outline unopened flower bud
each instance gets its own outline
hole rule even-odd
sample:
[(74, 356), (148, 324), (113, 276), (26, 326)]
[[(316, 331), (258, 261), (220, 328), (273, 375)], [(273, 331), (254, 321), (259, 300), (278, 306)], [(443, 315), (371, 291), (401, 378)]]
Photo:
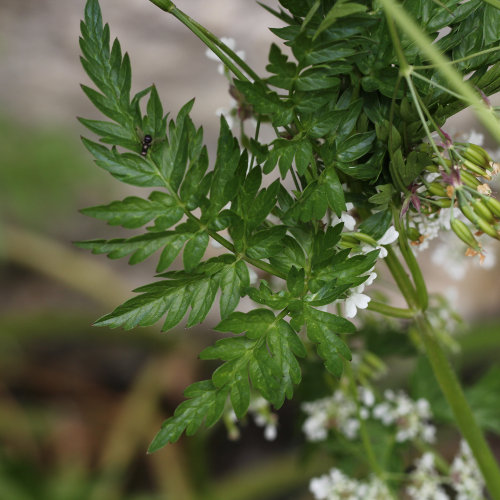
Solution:
[(432, 182), (428, 187), (429, 192), (432, 194), (436, 196), (446, 197), (448, 195), (447, 194), (446, 190), (442, 184), (436, 182)]
[(481, 183), (474, 175), (469, 172), (465, 170), (461, 170), (461, 179), (465, 185), (474, 189), (476, 189)]
[(490, 167), (490, 163), (491, 159), (486, 151), (481, 147), (474, 144), (468, 144), (466, 148), (460, 152), (465, 159), (478, 166), (488, 170)]
[(495, 222), (494, 221), (494, 217), (491, 211), (490, 210), (482, 200), (478, 199), (478, 200), (473, 201), (472, 206), (473, 204), (473, 208), (477, 215), (478, 215), (489, 223)]
[(442, 199), (434, 200), (433, 199), (433, 203), (441, 208), (447, 208), (451, 207), (452, 203), (451, 199), (450, 199), (440, 198)]
[(478, 216), (473, 210), (469, 203), (466, 201), (464, 197), (460, 197), (459, 200), (459, 206), (461, 211), (467, 219), (468, 219), (475, 224), (476, 224), (478, 217)]
[(459, 238), (470, 247), (475, 250), (479, 252), (480, 248), (479, 244), (466, 224), (463, 221), (453, 218), (450, 223), (452, 229)]
[(414, 227), (411, 227), (407, 228), (407, 234), (410, 240), (413, 241), (417, 241), (419, 240), (421, 236), (419, 231)]
[(500, 203), (497, 199), (490, 197), (484, 199), (484, 202), (496, 217), (500, 217)]
[(490, 224), (486, 221), (480, 217), (479, 217), (476, 222), (477, 227), (482, 231), (492, 237), (500, 240), (500, 235), (496, 229)]
[(490, 175), (485, 169), (466, 159), (463, 161), (463, 165), (467, 170), (487, 179), (490, 179), (491, 177)]

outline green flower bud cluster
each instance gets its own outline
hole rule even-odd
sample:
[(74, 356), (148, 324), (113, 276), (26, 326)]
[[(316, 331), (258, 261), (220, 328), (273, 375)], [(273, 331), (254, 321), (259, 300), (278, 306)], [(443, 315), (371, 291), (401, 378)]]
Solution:
[[(491, 179), (493, 174), (498, 173), (498, 164), (494, 163), (489, 154), (480, 146), (468, 143), (454, 143), (448, 150), (448, 157), (433, 155), (433, 163), (425, 168), (422, 175), (425, 190), (419, 193), (423, 200), (422, 209), (423, 213), (434, 213), (443, 208), (458, 207), (462, 214), (473, 224), (469, 225), (462, 221), (455, 218), (450, 211), (450, 224), (452, 229), (460, 239), (466, 243), (473, 252), (481, 253), (481, 247), (475, 236), (485, 233), (493, 238), (500, 240), (500, 202), (491, 195), (491, 188), (484, 182)], [(419, 239), (413, 235), (414, 242)], [(437, 174), (431, 177), (427, 174)]]

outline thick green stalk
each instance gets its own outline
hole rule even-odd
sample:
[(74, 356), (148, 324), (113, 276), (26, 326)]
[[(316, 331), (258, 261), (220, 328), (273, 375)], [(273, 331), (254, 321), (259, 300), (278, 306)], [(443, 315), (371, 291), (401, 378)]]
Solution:
[(387, 246), (388, 255), (384, 260), (406, 301), (410, 308), (416, 309), (418, 304), (416, 292), (404, 268), (401, 264), (393, 249), (389, 246)]
[(483, 476), (492, 499), (500, 500), (500, 470), (497, 462), (487, 443), (483, 434), (477, 423), (457, 378), (450, 364), (437, 340), (432, 327), (424, 315), (420, 314), (416, 318), (416, 322), (435, 376), (445, 397), (453, 412), (457, 424), (463, 436), (470, 447)]
[(435, 376), (446, 399), (452, 410), (456, 423), (469, 446), (481, 471), (487, 487), (493, 500), (500, 500), (500, 469), (491, 451), (466, 399), (457, 377), (439, 343), (435, 333), (421, 305), (418, 301), (418, 297), (408, 292), (409, 287), (415, 293), (408, 277), (393, 250), (389, 249), (390, 251), (386, 261), (391, 272), (403, 295), (412, 302), (416, 300), (416, 304), (408, 302), (411, 307), (417, 306), (419, 311), (414, 317)]
[(413, 319), (415, 315), (415, 311), (411, 309), (406, 309), (394, 307), (383, 303), (371, 300), (368, 305), (367, 309), (384, 315), (397, 318), (408, 319)]
[(428, 306), (428, 294), (425, 281), (419, 265), (408, 242), (408, 239), (404, 225), (402, 223), (397, 209), (393, 209), (395, 227), (399, 234), (398, 243), (403, 257), (409, 269), (412, 276), (416, 291), (419, 306), (421, 310), (426, 310)]
[[(443, 55), (416, 23), (407, 13), (398, 1), (394, 0), (380, 0), (386, 13), (387, 17), (394, 20), (411, 40), (419, 47), (423, 55), (435, 64), (438, 70), (455, 92), (463, 96), (464, 101), (474, 109), (478, 118), (496, 140), (500, 143), (500, 125), (493, 113), (482, 100), (482, 99), (473, 89), (469, 83), (463, 80), (463, 76), (450, 64), (448, 59)], [(495, 4), (499, 0), (487, 0), (488, 3)]]
[(232, 72), (241, 80), (248, 81), (248, 79), (237, 67), (243, 69), (253, 80), (260, 80), (260, 78), (245, 61), (244, 61), (233, 51), (223, 43), (213, 34), (203, 26), (176, 7), (176, 6), (171, 0), (149, 0), (161, 9), (173, 15), (197, 36), (205, 45), (211, 49)]

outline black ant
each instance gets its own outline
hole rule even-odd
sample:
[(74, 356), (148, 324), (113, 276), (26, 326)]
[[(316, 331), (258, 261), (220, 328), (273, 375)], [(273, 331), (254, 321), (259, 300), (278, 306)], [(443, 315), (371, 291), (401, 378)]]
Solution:
[(153, 141), (152, 135), (146, 134), (143, 139), (142, 142), (142, 150), (140, 154), (145, 157), (147, 154), (148, 150), (150, 147)]

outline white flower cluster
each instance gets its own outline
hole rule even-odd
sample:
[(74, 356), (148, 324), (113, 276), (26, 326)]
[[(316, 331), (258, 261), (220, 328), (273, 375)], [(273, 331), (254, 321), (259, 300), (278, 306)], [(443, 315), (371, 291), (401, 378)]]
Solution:
[[(271, 412), (269, 401), (259, 396), (257, 397), (252, 397), (248, 410), (248, 412), (252, 417), (256, 425), (260, 427), (264, 427), (264, 436), (266, 440), (271, 441), (275, 440), (277, 436), (277, 427), (278, 419), (277, 415)], [(240, 436), (240, 430), (237, 424), (238, 423), (238, 419), (233, 409), (228, 409), (224, 415), (224, 420), (227, 430), (229, 439), (233, 440), (238, 440)]]
[(270, 411), (270, 405), (268, 401), (262, 397), (258, 397), (250, 401), (249, 412), (251, 413), (255, 423), (258, 427), (264, 427), (264, 436), (266, 440), (271, 441), (275, 440), (277, 436), (277, 425), (278, 419), (276, 414)]
[(310, 481), (309, 488), (315, 499), (320, 500), (387, 500), (391, 495), (386, 485), (376, 477), (372, 476), (368, 482), (360, 481), (350, 478), (337, 468), (332, 468), (329, 473), (317, 478), (314, 478)]
[[(441, 230), (449, 231), (450, 229), (451, 210), (453, 210), (453, 216), (458, 219), (462, 220), (463, 216), (460, 210), (456, 208), (443, 208), (434, 214), (428, 215), (422, 214), (424, 213), (412, 214), (410, 222), (410, 227), (415, 227), (423, 237), (423, 240), (419, 244), (412, 247), (414, 249), (422, 251), (429, 247), (429, 242), (433, 240), (439, 236)], [(430, 173), (426, 178), (430, 183), (434, 174)]]
[(416, 462), (416, 467), (410, 476), (410, 483), (405, 490), (410, 500), (449, 500), (448, 496), (441, 486), (443, 479), (438, 473), (435, 468), (434, 461), (434, 455), (431, 453), (424, 453)]
[(387, 426), (395, 426), (396, 432), (395, 438), (397, 442), (404, 442), (413, 440), (418, 438), (426, 442), (434, 442), (436, 429), (428, 422), (432, 417), (430, 406), (427, 400), (421, 399), (414, 401), (402, 392), (396, 393), (388, 389), (384, 393), (384, 401), (377, 404), (374, 393), (366, 387), (358, 387), (359, 403), (359, 417), (357, 404), (346, 391), (339, 389), (330, 397), (303, 403), (301, 408), (308, 416), (304, 422), (302, 429), (308, 441), (315, 442), (325, 440), (330, 429), (336, 429), (349, 439), (357, 438), (360, 425), (359, 418), (378, 420)]
[(483, 496), (484, 481), (468, 444), (463, 440), (460, 446), (459, 453), (455, 456), (450, 469), (450, 481), (457, 493), (456, 500), (481, 500)]
[(484, 486), (484, 482), (475, 460), (469, 447), (465, 441), (462, 440), (458, 454), (455, 457), (451, 465), (448, 476), (439, 475), (435, 467), (433, 453), (426, 453), (415, 462), (416, 467), (410, 476), (410, 482), (406, 489), (406, 492), (410, 500), (449, 500), (450, 498), (441, 485), (447, 484), (455, 490), (455, 494), (452, 498), (456, 500), (482, 500), (484, 497), (483, 492)]
[(385, 401), (375, 406), (373, 410), (373, 417), (387, 426), (396, 425), (396, 441), (401, 442), (409, 441), (419, 438), (426, 442), (434, 442), (435, 438), (436, 428), (428, 422), (432, 417), (430, 406), (428, 401), (422, 398), (415, 401), (409, 398), (404, 392), (400, 391), (397, 393), (391, 390), (385, 390), (384, 395)]
[(310, 402), (306, 402), (301, 405), (301, 408), (308, 416), (304, 422), (302, 429), (305, 434), (308, 441), (315, 442), (325, 440), (329, 430), (335, 428), (349, 439), (356, 439), (360, 425), (357, 415), (357, 407), (355, 401), (347, 394), (342, 390), (337, 390), (332, 396)]

